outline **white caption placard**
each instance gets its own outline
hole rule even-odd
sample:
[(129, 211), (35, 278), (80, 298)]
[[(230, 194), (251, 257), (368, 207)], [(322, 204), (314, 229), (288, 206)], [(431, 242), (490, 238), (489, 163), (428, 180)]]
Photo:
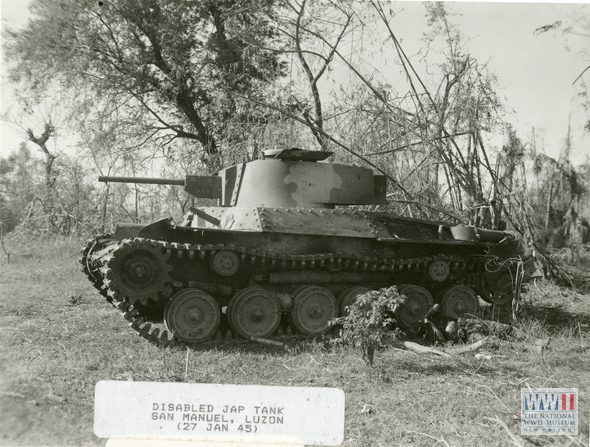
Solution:
[(203, 441), (248, 443), (319, 445), (340, 445), (343, 441), (345, 397), (342, 390), (334, 388), (293, 387), (145, 382), (101, 381), (96, 384), (94, 430), (97, 437), (110, 438)]

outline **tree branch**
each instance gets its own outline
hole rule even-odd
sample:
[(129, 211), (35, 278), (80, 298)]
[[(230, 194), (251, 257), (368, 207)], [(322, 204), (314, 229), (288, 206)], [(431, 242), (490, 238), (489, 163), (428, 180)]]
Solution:
[(414, 146), (433, 142), (448, 138), (470, 134), (472, 132), (460, 132), (462, 133), (457, 133), (453, 135), (447, 135), (435, 138), (428, 140), (418, 142), (398, 147), (397, 148), (384, 151), (366, 154), (367, 156), (380, 155), (394, 152), (408, 148)]

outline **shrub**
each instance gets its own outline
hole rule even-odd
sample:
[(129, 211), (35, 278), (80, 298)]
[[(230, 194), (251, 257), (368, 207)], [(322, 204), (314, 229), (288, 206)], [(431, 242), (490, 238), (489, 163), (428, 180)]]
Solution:
[(399, 293), (397, 287), (393, 286), (359, 295), (356, 299), (348, 308), (349, 314), (335, 320), (333, 324), (339, 324), (341, 328), (337, 342), (357, 348), (361, 350), (363, 359), (366, 363), (372, 366), (374, 361), (374, 352), (385, 344), (386, 340), (396, 337), (392, 329), (396, 327), (395, 314), (397, 307), (403, 304), (403, 297)]

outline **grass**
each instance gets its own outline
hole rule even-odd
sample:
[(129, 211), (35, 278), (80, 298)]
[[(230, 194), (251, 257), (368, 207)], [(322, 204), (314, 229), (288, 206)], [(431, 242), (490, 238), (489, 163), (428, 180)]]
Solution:
[[(93, 435), (93, 399), (95, 383), (100, 380), (169, 381), (295, 386), (341, 387), (346, 394), (345, 446), (513, 446), (513, 442), (504, 429), (492, 419), (499, 417), (525, 445), (566, 445), (571, 439), (551, 436), (520, 437), (520, 389), (527, 387), (578, 388), (580, 426), (575, 445), (588, 445), (590, 391), (590, 296), (577, 293), (544, 282), (530, 285), (523, 297), (523, 316), (519, 324), (526, 334), (524, 339), (495, 339), (482, 352), (492, 356), (491, 360), (480, 360), (469, 354), (446, 359), (389, 348), (376, 352), (374, 368), (365, 365), (359, 352), (319, 341), (290, 342), (286, 349), (265, 346), (243, 341), (226, 341), (211, 343), (189, 351), (185, 348), (158, 349), (136, 335), (99, 295), (82, 274), (77, 260), (80, 241), (10, 241), (5, 244), (12, 255), (10, 264), (0, 263), (0, 445), (103, 445), (106, 441)], [(551, 339), (548, 348), (540, 352), (535, 345), (536, 339)]]

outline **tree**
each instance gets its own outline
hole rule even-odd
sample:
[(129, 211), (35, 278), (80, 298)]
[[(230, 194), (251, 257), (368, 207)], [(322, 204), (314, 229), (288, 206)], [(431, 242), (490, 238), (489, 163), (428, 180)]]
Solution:
[(27, 128), (27, 134), (28, 140), (32, 142), (40, 148), (44, 154), (45, 160), (44, 164), (45, 168), (45, 185), (43, 199), (40, 199), (46, 216), (53, 232), (57, 232), (57, 214), (56, 206), (58, 201), (56, 189), (56, 185), (57, 173), (54, 167), (54, 163), (57, 156), (49, 151), (47, 144), (49, 139), (55, 135), (55, 128), (51, 122), (46, 122), (42, 133), (37, 136), (31, 128)]
[[(138, 108), (148, 117), (141, 121), (142, 129), (163, 138), (162, 145), (180, 138), (192, 140), (200, 146), (209, 165), (213, 167), (223, 146), (224, 128), (229, 117), (245, 119), (250, 115), (251, 105), (246, 106), (234, 93), (242, 95), (262, 95), (264, 85), (284, 74), (284, 67), (275, 51), (266, 51), (264, 42), (277, 39), (273, 23), (278, 1), (234, 0), (221, 1), (213, 0), (148, 0), (110, 1), (34, 0), (30, 7), (33, 17), (23, 30), (6, 32), (6, 53), (10, 62), (10, 80), (19, 86), (21, 97), (27, 103), (51, 93), (53, 89), (74, 91), (79, 95), (77, 106), (96, 118), (97, 110), (87, 107), (89, 101), (104, 105), (105, 99), (109, 102), (107, 111), (121, 113), (126, 108)], [(78, 121), (85, 116), (76, 113)]]
[(533, 203), (536, 209), (536, 215), (543, 217), (535, 222), (539, 233), (538, 238), (546, 245), (552, 248), (559, 248), (569, 244), (583, 242), (588, 238), (588, 225), (587, 220), (583, 218), (583, 204), (589, 193), (587, 177), (584, 173), (588, 170), (588, 165), (583, 164), (578, 168), (574, 167), (570, 159), (570, 155), (572, 148), (571, 127), (568, 127), (568, 132), (564, 140), (558, 159), (554, 159), (542, 153), (532, 153), (535, 176), (543, 180), (537, 182), (537, 188), (531, 196), (536, 199)]
[(27, 207), (34, 199), (36, 195), (37, 183), (39, 180), (39, 166), (36, 160), (32, 157), (31, 152), (24, 141), (20, 145), (17, 151), (6, 158), (0, 158), (0, 229), (2, 234), (5, 235), (14, 229), (22, 220)]
[[(250, 101), (277, 111), (298, 126), (307, 126), (319, 147), (336, 151), (339, 157), (358, 160), (385, 174), (393, 187), (389, 196), (403, 204), (402, 209), (412, 214), (416, 208), (423, 217), (437, 217), (451, 199), (453, 207), (468, 216), (473, 223), (492, 223), (478, 212), (491, 201), (485, 199), (485, 176), (492, 177), (493, 171), (484, 146), (483, 132), (494, 129), (500, 122), (501, 104), (495, 92), (495, 78), (462, 47), (462, 34), (451, 24), (445, 6), (427, 7), (433, 29), (429, 41), (443, 40), (444, 58), (433, 70), (424, 70), (430, 79), (422, 79), (412, 61), (404, 51), (390, 24), (397, 14), (385, 11), (384, 3), (321, 2), (307, 1), (290, 3), (291, 11), (281, 30), (291, 41), (288, 51), (295, 54), (292, 71), (302, 76), (293, 76), (300, 82), (288, 84), (290, 101), (267, 103), (254, 99)], [(385, 42), (373, 40), (370, 45), (389, 60), (396, 56), (402, 73), (402, 80), (385, 78), (378, 67), (368, 65), (358, 51), (348, 51), (352, 43), (363, 42), (367, 36), (382, 36), (384, 31), (388, 36)], [(319, 89), (320, 80), (331, 72), (338, 72), (337, 81), (348, 80), (340, 89)], [(440, 183), (446, 183), (448, 189), (441, 194)], [(446, 179), (439, 183), (439, 173), (444, 173)]]
[[(360, 80), (364, 89), (356, 90), (363, 99), (357, 106), (350, 122), (367, 123), (362, 133), (366, 146), (378, 147), (377, 152), (373, 149), (367, 154), (377, 165), (397, 167), (402, 175), (397, 177), (397, 184), (403, 184), (408, 197), (421, 197), (421, 204), (411, 200), (422, 212), (426, 204), (430, 211), (451, 206), (468, 217), (469, 221), (477, 225), (494, 225), (481, 211), (493, 200), (486, 199), (486, 182), (493, 178), (493, 171), (484, 143), (483, 133), (498, 128), (500, 123), (501, 104), (495, 90), (495, 77), (464, 49), (462, 33), (451, 23), (446, 6), (441, 3), (425, 3), (430, 30), (427, 36), (426, 57), (430, 52), (437, 55), (433, 62), (424, 64), (421, 71), (416, 59), (410, 58), (404, 50), (392, 24), (395, 13), (385, 11), (384, 3), (373, 1), (370, 5), (388, 36), (386, 43), (381, 46), (383, 52), (389, 51), (396, 58), (405, 82), (380, 82), (371, 74), (364, 75), (361, 68), (355, 66), (354, 55), (348, 60), (335, 51)], [(407, 198), (400, 197), (400, 203), (408, 203)], [(446, 186), (441, 192), (441, 184)]]
[[(421, 82), (429, 101), (419, 107), (427, 115), (422, 118), (425, 139), (434, 139), (433, 143), (437, 149), (437, 167), (442, 166), (449, 190), (449, 195), (455, 209), (467, 212), (472, 223), (479, 226), (494, 226), (495, 222), (491, 221), (484, 211), (495, 202), (495, 197), (489, 197), (497, 191), (496, 181), (484, 142), (483, 132), (498, 130), (502, 122), (501, 118), (502, 106), (496, 91), (496, 78), (466, 50), (464, 43), (465, 37), (451, 21), (451, 15), (444, 3), (440, 2), (425, 3), (430, 31), (425, 37), (427, 44), (425, 57), (436, 54), (442, 59), (438, 64), (438, 83), (433, 93), (429, 93)], [(486, 192), (486, 181), (492, 181), (492, 191)], [(434, 172), (433, 187), (439, 184), (437, 172)]]
[(344, 37), (349, 33), (355, 13), (348, 2), (322, 2), (303, 0), (299, 3), (290, 1), (288, 5), (294, 15), (293, 19), (287, 21), (287, 26), (281, 31), (288, 36), (292, 49), (290, 50), (296, 54), (300, 67), (303, 72), (309, 99), (299, 99), (296, 107), (321, 148), (327, 148), (329, 142), (324, 133), (324, 113), (319, 84), (320, 80), (330, 67)]

